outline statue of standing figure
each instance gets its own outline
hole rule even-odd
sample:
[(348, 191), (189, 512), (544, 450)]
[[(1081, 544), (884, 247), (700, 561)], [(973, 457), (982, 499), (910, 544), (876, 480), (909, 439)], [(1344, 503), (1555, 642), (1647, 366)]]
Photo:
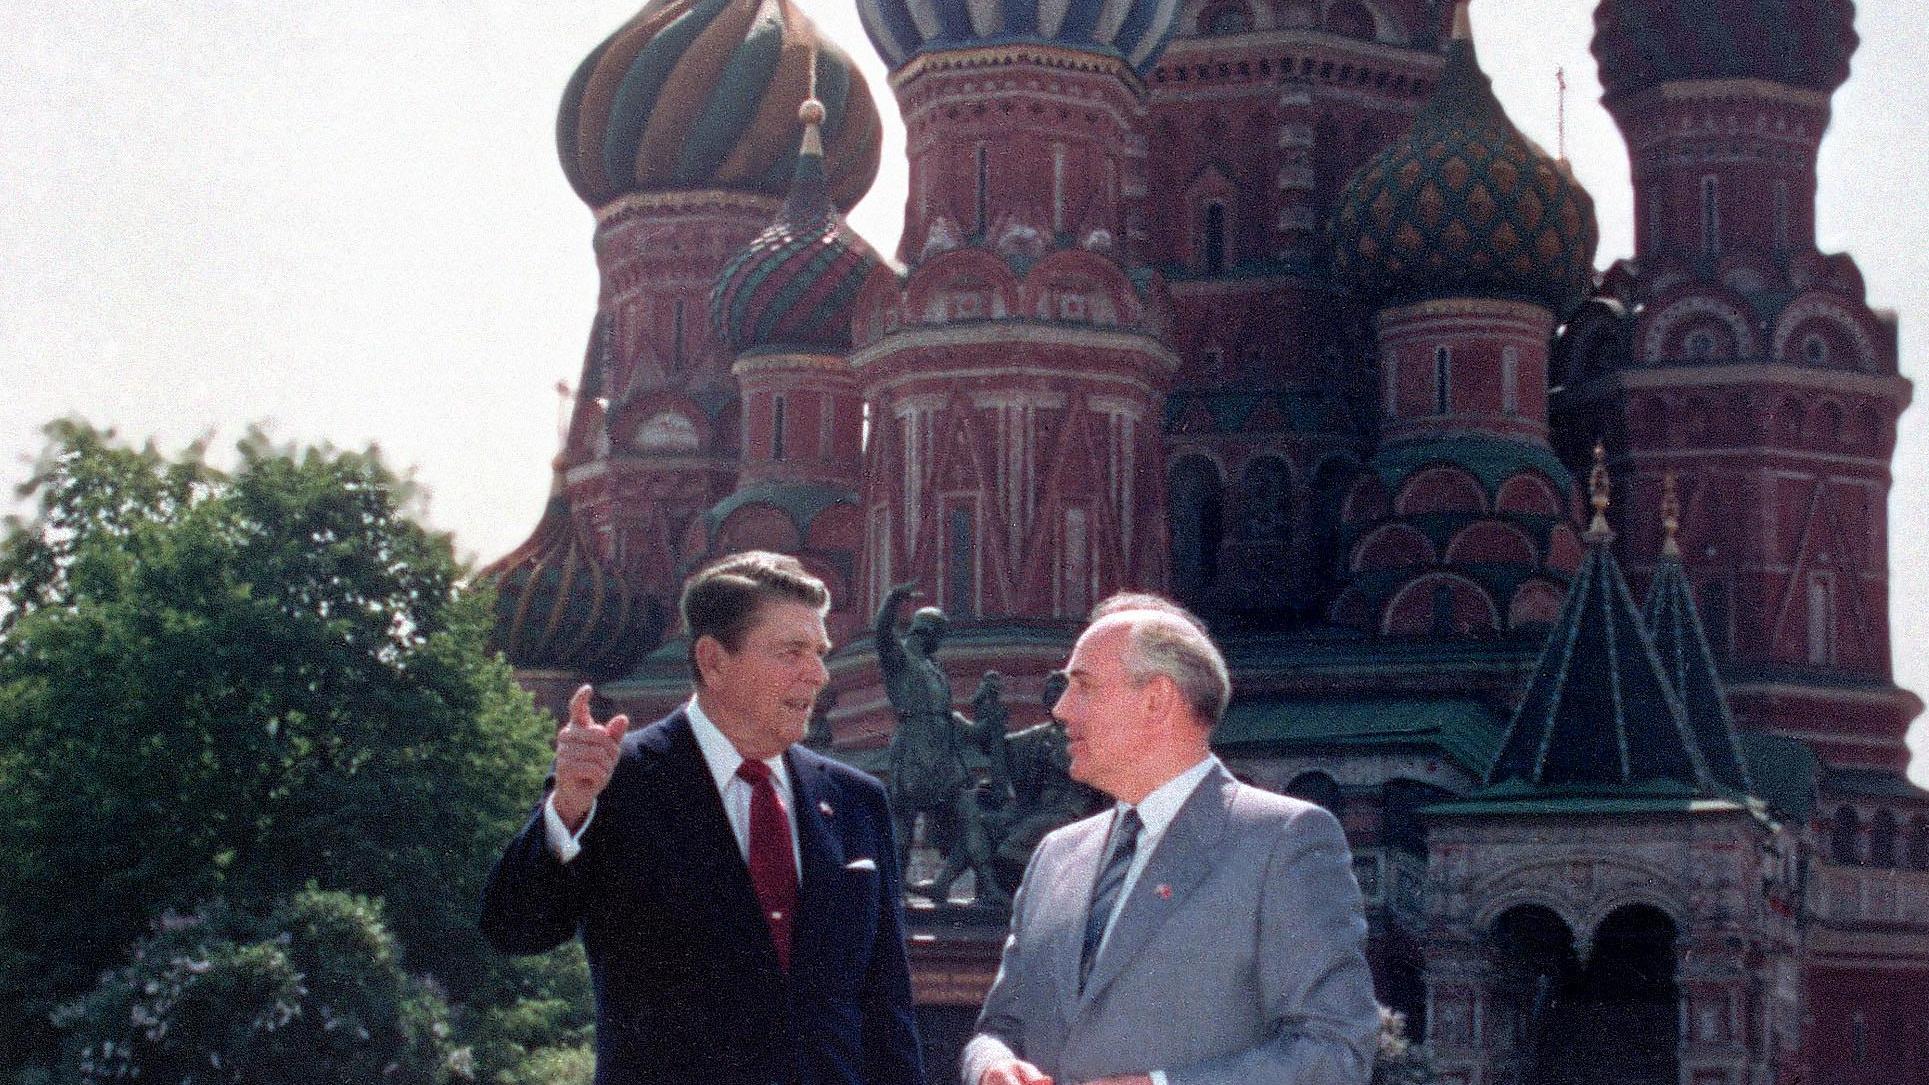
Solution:
[(1044, 680), (1041, 701), (1048, 717), (1047, 721), (1005, 736), (1003, 747), (1005, 768), (1012, 796), (1011, 815), (999, 831), (994, 863), (1012, 884), (1016, 884), (1038, 843), (1047, 833), (1091, 813), (1103, 796), (1070, 778), (1068, 742), (1064, 726), (1051, 711), (1070, 683), (1064, 671), (1053, 671)]
[(993, 871), (991, 843), (982, 806), (977, 797), (975, 773), (967, 762), (967, 745), (982, 749), (974, 723), (954, 711), (950, 681), (934, 657), (944, 638), (948, 620), (936, 607), (922, 607), (914, 614), (901, 640), (895, 629), (903, 603), (915, 594), (915, 584), (892, 586), (879, 608), (874, 628), (875, 644), (887, 694), (898, 718), (889, 746), (889, 791), (900, 869), (908, 871), (908, 852), (918, 814), (925, 814), (937, 838), (945, 842), (942, 868), (934, 879), (906, 885), (911, 891), (941, 903), (947, 899), (950, 885), (968, 869), (974, 873), (979, 903), (1002, 907), (1010, 899)]

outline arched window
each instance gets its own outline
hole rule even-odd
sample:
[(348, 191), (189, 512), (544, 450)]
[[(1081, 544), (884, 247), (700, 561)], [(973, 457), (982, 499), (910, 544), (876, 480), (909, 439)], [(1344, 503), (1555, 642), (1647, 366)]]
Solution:
[(1188, 602), (1197, 602), (1216, 580), (1218, 558), (1222, 541), (1222, 498), (1220, 477), (1216, 466), (1204, 456), (1184, 455), (1175, 459), (1170, 468), (1168, 484), (1168, 508), (1173, 587), (1180, 598)]
[(1859, 841), (1861, 827), (1858, 815), (1852, 807), (1845, 805), (1837, 809), (1831, 828), (1831, 860), (1838, 865), (1859, 865), (1861, 861)]
[(672, 332), (671, 369), (678, 371), (683, 370), (685, 359), (685, 302), (681, 299), (675, 299), (672, 308)]
[(1836, 621), (1835, 586), (1832, 574), (1824, 572), (1810, 573), (1807, 591), (1808, 609), (1807, 638), (1807, 657), (1810, 664), (1820, 666), (1833, 666), (1836, 662)]
[(950, 509), (946, 527), (946, 597), (943, 604), (955, 615), (969, 617), (975, 613), (975, 592), (976, 570), (974, 517), (969, 509), (955, 507)]
[(783, 461), (786, 457), (786, 397), (782, 394), (776, 394), (773, 398), (771, 449), (771, 457), (773, 461)]
[(1439, 346), (1435, 349), (1434, 362), (1434, 376), (1435, 408), (1437, 414), (1448, 414), (1451, 410), (1451, 391), (1450, 386), (1452, 355), (1451, 347)]
[(989, 229), (988, 214), (989, 157), (987, 145), (980, 143), (975, 148), (975, 169), (976, 187), (975, 216), (975, 233), (983, 236)]
[(1869, 864), (1878, 867), (1893, 867), (1897, 865), (1898, 822), (1893, 813), (1885, 809), (1877, 811), (1871, 821), (1869, 833)]
[(1701, 178), (1701, 214), (1702, 248), (1705, 255), (1714, 256), (1720, 253), (1720, 215), (1718, 179), (1711, 175)]
[(1511, 415), (1519, 413), (1519, 347), (1510, 345), (1502, 349), (1502, 409), (1505, 414)]
[(1791, 231), (1790, 218), (1790, 190), (1788, 181), (1784, 179), (1775, 181), (1773, 203), (1773, 224), (1776, 248), (1785, 250), (1789, 248)]
[(1226, 207), (1223, 202), (1215, 200), (1207, 203), (1202, 210), (1201, 227), (1201, 264), (1206, 274), (1223, 274), (1227, 259), (1227, 238)]
[(1345, 803), (1339, 786), (1333, 777), (1323, 772), (1313, 771), (1303, 773), (1293, 778), (1286, 787), (1285, 794), (1313, 803), (1325, 809), (1336, 817), (1342, 816)]
[(1262, 456), (1252, 461), (1244, 471), (1240, 496), (1243, 537), (1250, 541), (1268, 543), (1284, 543), (1290, 536), (1293, 524), (1293, 493), (1291, 473), (1284, 461), (1272, 456)]
[(1929, 820), (1920, 815), (1915, 815), (1909, 822), (1907, 849), (1908, 867), (1917, 870), (1929, 870)]

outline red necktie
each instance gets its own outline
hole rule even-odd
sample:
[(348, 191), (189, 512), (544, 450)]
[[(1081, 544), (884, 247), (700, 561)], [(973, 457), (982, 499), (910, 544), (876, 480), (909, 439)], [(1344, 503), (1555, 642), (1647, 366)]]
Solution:
[(788, 971), (794, 910), (798, 889), (798, 880), (787, 815), (772, 781), (770, 768), (760, 761), (744, 760), (736, 773), (752, 787), (749, 830), (748, 867), (755, 891), (766, 920), (781, 969)]

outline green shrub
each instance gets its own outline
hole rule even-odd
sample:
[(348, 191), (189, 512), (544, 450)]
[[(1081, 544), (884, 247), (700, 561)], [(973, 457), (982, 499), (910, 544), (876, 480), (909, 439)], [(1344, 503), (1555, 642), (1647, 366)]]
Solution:
[(441, 1085), (452, 1080), (463, 1055), (450, 1049), (448, 1007), (439, 991), (404, 974), (377, 905), (362, 897), (309, 889), (290, 897), (265, 918), (250, 917), (217, 903), (188, 916), (165, 915), (136, 947), (130, 964), (105, 976), (93, 992), (57, 1011), (57, 1024), (69, 1032), (68, 1080), (85, 1085), (133, 1079), (195, 1085), (376, 1085)]

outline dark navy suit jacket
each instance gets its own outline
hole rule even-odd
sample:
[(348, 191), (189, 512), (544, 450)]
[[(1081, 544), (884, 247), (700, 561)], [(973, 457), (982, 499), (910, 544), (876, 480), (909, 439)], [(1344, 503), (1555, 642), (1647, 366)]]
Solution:
[(803, 870), (788, 974), (781, 970), (741, 853), (686, 714), (680, 711), (623, 739), (621, 756), (573, 861), (563, 865), (547, 847), (541, 804), (499, 860), (485, 891), (480, 929), (496, 949), (508, 953), (546, 952), (580, 933), (591, 970), (597, 1009), (597, 1085), (923, 1085), (904, 943), (900, 884), (885, 794), (876, 779), (799, 746), (786, 751)]

